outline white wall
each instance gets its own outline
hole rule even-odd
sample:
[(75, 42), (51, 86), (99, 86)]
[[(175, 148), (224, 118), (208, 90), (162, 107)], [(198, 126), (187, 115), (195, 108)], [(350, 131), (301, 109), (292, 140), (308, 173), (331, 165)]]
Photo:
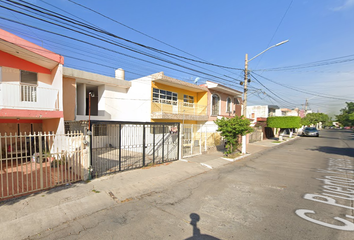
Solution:
[(106, 112), (110, 115), (110, 119), (120, 121), (136, 121), (147, 122), (151, 121), (151, 82), (149, 77), (145, 77), (140, 79), (131, 81), (132, 85), (128, 90), (114, 87), (106, 86), (104, 97), (106, 102), (105, 107)]
[(254, 113), (254, 119), (260, 118), (267, 118), (268, 116), (268, 106), (264, 105), (266, 106), (247, 106), (247, 118), (252, 118), (252, 113)]

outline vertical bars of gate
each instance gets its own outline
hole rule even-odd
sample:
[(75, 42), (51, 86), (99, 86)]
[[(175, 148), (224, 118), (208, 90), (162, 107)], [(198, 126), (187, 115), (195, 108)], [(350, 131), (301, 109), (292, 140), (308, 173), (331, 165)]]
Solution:
[[(120, 171), (144, 167), (150, 164), (162, 163), (168, 161), (179, 160), (180, 138), (179, 139), (180, 130), (180, 125), (176, 122), (134, 122), (112, 121), (99, 121), (91, 121), (92, 136), (91, 147), (91, 165), (95, 176), (97, 177)], [(100, 133), (101, 127), (108, 130)]]
[(56, 134), (52, 132), (40, 132), (36, 133), (4, 134), (0, 134), (0, 200), (48, 189), (59, 185), (68, 184), (78, 181), (83, 180), (83, 168), (85, 167), (83, 161), (84, 137), (82, 132), (73, 132), (65, 134)]

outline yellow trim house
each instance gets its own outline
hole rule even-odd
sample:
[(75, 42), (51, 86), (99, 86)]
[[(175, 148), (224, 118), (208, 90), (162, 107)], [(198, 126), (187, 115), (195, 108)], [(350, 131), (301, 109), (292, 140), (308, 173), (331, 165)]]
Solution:
[(166, 76), (162, 72), (151, 75), (151, 121), (156, 122), (178, 122), (188, 124), (204, 123), (208, 120), (207, 107), (208, 88), (203, 87)]

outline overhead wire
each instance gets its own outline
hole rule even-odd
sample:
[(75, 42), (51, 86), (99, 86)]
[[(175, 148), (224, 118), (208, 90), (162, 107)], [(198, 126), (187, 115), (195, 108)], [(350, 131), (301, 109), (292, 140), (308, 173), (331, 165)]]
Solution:
[(313, 91), (308, 91), (295, 88), (288, 85), (282, 84), (270, 79), (263, 76), (259, 74), (253, 72), (254, 75), (252, 76), (256, 75), (264, 79), (274, 83), (283, 87), (289, 89), (299, 92), (314, 95), (312, 96), (316, 96), (326, 98), (338, 100), (351, 101), (353, 100), (351, 99), (339, 98), (339, 97), (328, 95), (329, 94), (325, 95), (320, 93), (317, 93)]
[[(67, 29), (69, 28), (58, 24), (35, 17), (31, 15), (27, 14), (14, 10), (14, 11), (15, 11), (21, 14), (30, 15), (28, 16), (33, 17), (39, 20), (45, 21), (49, 23), (54, 24), (58, 26), (58, 25)], [(202, 74), (214, 77), (221, 79), (225, 81), (225, 79), (214, 76), (210, 74), (207, 74), (203, 72), (193, 69), (189, 68), (184, 66), (184, 68), (186, 68), (190, 70), (195, 71)], [(176, 63), (167, 62), (170, 63), (181, 67), (180, 64), (174, 64)], [(77, 31), (73, 29), (68, 29), (76, 32), (77, 32), (79, 31)], [(82, 33), (82, 32), (78, 32), (80, 33), (85, 35), (89, 35), (88, 34)], [(9, 10), (13, 10), (13, 9), (6, 8)], [(96, 37), (94, 36), (90, 35), (92, 36), (90, 37)], [(38, 30), (42, 30), (44, 29), (40, 29)], [(0, 6), (3, 7), (5, 6)], [(48, 32), (47, 29), (46, 31)], [(98, 39), (101, 40), (103, 39)], [(157, 63), (152, 63), (155, 64)], [(52, 31), (51, 33), (53, 33)], [(103, 41), (105, 41), (104, 39)]]
[(251, 73), (251, 76), (261, 85), (276, 97), (283, 101), (284, 102), (288, 103), (292, 105), (293, 105), (293, 103), (286, 100), (281, 97), (275, 93), (267, 87), (262, 83)]
[[(219, 67), (229, 69), (238, 70), (242, 70), (244, 69), (231, 67), (216, 64), (210, 63), (207, 62), (189, 58), (172, 53), (159, 49), (142, 44), (122, 37), (116, 35), (100, 28), (95, 27), (65, 16), (64, 17), (58, 16), (59, 14), (44, 8), (38, 6), (27, 2), (23, 0), (18, 0), (21, 2), (28, 4), (28, 5), (23, 4), (16, 2), (12, 0), (6, 0), (13, 3), (14, 4), (16, 4), (24, 6), (24, 7), (32, 9), (36, 11), (40, 11), (40, 10), (33, 8), (36, 7), (47, 11), (49, 12), (45, 14), (51, 15), (54, 17), (85, 27), (95, 28), (96, 31), (127, 42), (147, 49), (152, 50), (159, 53), (187, 60), (197, 62), (203, 64)], [(63, 19), (66, 18), (68, 19)]]

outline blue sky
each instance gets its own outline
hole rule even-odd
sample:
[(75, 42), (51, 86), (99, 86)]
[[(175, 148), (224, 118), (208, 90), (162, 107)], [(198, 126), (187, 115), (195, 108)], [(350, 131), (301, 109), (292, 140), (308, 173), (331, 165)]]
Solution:
[[(23, 1), (13, 0), (17, 3), (30, 3), (97, 27), (122, 38), (187, 58), (238, 69), (243, 69), (246, 52), (251, 58), (276, 43), (289, 39), (288, 43), (271, 49), (250, 62), (249, 67), (252, 73), (248, 100), (248, 105), (274, 104), (283, 107), (303, 109), (307, 98), (309, 109), (326, 113), (331, 115), (339, 113), (339, 109), (344, 107), (346, 101), (354, 101), (354, 28), (354, 0), (327, 0), (317, 1), (295, 0), (253, 0), (247, 1), (181, 0), (177, 1), (161, 0), (143, 1), (131, 0), (127, 1), (97, 0), (29, 0)], [(207, 80), (221, 83), (242, 91), (239, 81), (243, 79), (243, 70), (232, 70), (186, 60), (171, 58), (145, 48), (111, 37), (107, 40), (133, 48), (135, 52), (47, 23), (23, 15), (0, 7), (0, 16), (10, 20), (0, 19), (0, 27), (65, 56), (65, 66), (114, 77), (115, 68), (123, 68), (126, 72), (127, 81), (164, 70), (165, 75), (191, 82), (198, 76), (200, 84)], [(15, 21), (73, 38), (73, 40), (16, 23), (10, 21)], [(9, 5), (10, 1), (0, 1), (0, 6), (16, 9), (18, 5)], [(103, 15), (101, 15), (73, 3), (79, 3)], [(183, 66), (177, 66), (155, 58), (160, 58)], [(152, 58), (136, 53), (136, 51), (152, 55)], [(84, 41), (104, 48), (96, 47), (76, 40)], [(102, 33), (95, 32), (95, 37), (103, 37)], [(30, 13), (22, 8), (21, 13)], [(49, 20), (47, 14), (41, 17)], [(69, 23), (63, 22), (64, 27)], [(92, 34), (90, 30), (84, 32)]]

